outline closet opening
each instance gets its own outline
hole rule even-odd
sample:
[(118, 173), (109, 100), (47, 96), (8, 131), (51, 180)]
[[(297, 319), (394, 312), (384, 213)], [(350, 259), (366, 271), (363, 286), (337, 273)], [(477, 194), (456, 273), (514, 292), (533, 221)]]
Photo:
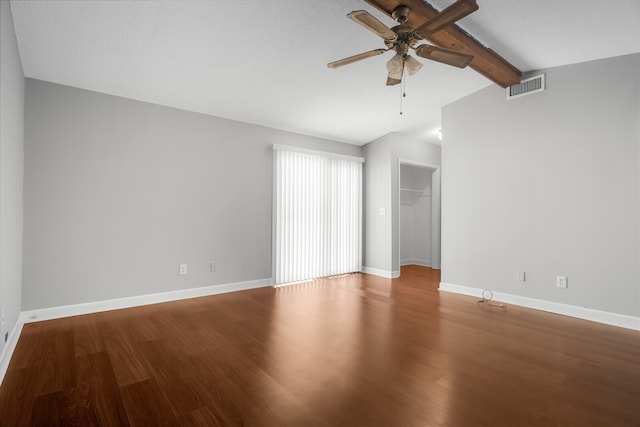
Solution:
[(438, 166), (404, 160), (400, 160), (398, 169), (399, 177), (398, 200), (399, 204), (398, 211), (398, 266), (413, 265), (419, 265), (439, 269), (440, 265), (440, 170)]

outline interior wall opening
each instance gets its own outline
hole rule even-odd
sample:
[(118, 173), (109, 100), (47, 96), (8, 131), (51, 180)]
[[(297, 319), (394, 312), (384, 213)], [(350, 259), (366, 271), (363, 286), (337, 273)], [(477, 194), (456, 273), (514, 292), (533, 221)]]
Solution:
[(420, 163), (399, 160), (398, 172), (399, 176), (398, 183), (398, 249), (398, 266), (417, 265), (440, 269), (440, 214), (439, 167)]

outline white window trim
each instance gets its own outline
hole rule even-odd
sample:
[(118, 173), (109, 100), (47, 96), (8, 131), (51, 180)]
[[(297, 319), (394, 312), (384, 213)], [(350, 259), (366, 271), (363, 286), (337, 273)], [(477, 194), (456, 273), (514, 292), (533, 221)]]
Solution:
[(320, 156), (336, 158), (359, 162), (363, 164), (366, 160), (362, 157), (348, 155), (336, 153), (317, 150), (310, 149), (294, 146), (278, 144), (273, 144), (273, 150), (280, 150), (297, 152), (315, 155)]

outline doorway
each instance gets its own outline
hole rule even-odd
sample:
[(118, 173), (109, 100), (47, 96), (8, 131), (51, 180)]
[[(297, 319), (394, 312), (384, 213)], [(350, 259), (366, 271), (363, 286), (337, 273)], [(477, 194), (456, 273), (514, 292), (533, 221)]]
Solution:
[(397, 263), (398, 267), (406, 265), (418, 265), (430, 267), (436, 269), (440, 269), (440, 170), (439, 166), (405, 160), (399, 160), (398, 169), (398, 258)]

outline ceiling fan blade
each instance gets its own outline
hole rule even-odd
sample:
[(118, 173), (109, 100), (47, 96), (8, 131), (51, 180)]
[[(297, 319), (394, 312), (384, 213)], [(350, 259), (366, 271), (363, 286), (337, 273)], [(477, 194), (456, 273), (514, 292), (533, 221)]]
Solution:
[(382, 54), (387, 50), (381, 48), (359, 54), (339, 60), (329, 63), (328, 66), (330, 68), (336, 68), (342, 66), (371, 57)]
[(387, 62), (388, 76), (386, 86), (398, 85), (401, 81), (404, 68), (404, 58), (399, 54), (397, 54)]
[(416, 48), (416, 54), (421, 57), (454, 66), (461, 68), (468, 66), (473, 61), (473, 55), (465, 53), (455, 50), (438, 47), (424, 44)]
[(475, 0), (457, 0), (457, 1), (437, 14), (435, 17), (429, 20), (417, 28), (416, 28), (415, 32), (423, 38), (426, 38), (443, 28), (451, 24), (475, 11), (479, 8)]
[(351, 19), (385, 40), (396, 40), (398, 35), (394, 32), (384, 24), (372, 15), (366, 11), (362, 10), (354, 11), (346, 15)]
[(405, 66), (409, 75), (411, 76), (418, 72), (423, 66), (421, 63), (411, 56), (409, 55), (408, 54), (405, 60)]

